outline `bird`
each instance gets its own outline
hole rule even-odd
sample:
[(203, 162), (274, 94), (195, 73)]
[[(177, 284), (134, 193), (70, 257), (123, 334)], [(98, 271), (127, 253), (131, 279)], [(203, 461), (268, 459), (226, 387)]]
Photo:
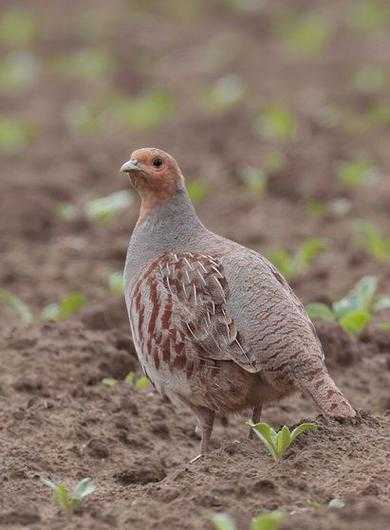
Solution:
[(134, 151), (119, 170), (128, 175), (131, 183), (141, 198), (139, 216), (129, 242), (124, 271), (125, 298), (132, 336), (139, 361), (145, 374), (159, 393), (174, 404), (183, 403), (196, 415), (201, 436), (200, 455), (208, 452), (215, 417), (225, 417), (236, 412), (251, 411), (253, 424), (260, 422), (263, 404), (279, 400), (298, 390), (310, 396), (322, 413), (330, 417), (351, 418), (357, 414), (328, 373), (321, 344), (315, 329), (302, 304), (277, 268), (259, 253), (210, 231), (201, 222), (189, 197), (181, 169), (172, 156), (158, 148), (141, 148)]

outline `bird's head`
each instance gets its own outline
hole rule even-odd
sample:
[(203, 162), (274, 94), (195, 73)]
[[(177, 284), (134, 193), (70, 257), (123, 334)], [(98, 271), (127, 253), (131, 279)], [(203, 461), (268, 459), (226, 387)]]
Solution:
[(177, 191), (184, 189), (184, 179), (180, 169), (174, 158), (162, 150), (155, 148), (141, 148), (133, 152), (130, 159), (121, 166), (120, 171), (129, 174), (131, 183), (138, 192), (143, 200), (152, 200), (156, 203), (163, 201), (174, 195)]

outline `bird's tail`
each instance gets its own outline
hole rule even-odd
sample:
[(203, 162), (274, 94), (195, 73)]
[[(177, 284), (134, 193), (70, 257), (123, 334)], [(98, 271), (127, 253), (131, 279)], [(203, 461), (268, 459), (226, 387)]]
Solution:
[(304, 379), (297, 382), (301, 390), (308, 393), (324, 414), (328, 416), (344, 418), (352, 418), (357, 414), (338, 388), (333, 380), (325, 369), (320, 378)]

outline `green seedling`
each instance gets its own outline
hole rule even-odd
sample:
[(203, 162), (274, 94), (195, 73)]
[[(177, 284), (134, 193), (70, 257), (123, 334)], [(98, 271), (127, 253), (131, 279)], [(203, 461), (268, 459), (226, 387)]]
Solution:
[(73, 490), (70, 490), (65, 484), (52, 482), (52, 481), (41, 477), (41, 481), (53, 491), (53, 500), (58, 507), (65, 512), (72, 512), (79, 508), (82, 502), (85, 498), (93, 493), (97, 488), (90, 478), (86, 478), (79, 481)]
[[(285, 517), (284, 513), (280, 511), (273, 511), (271, 512), (265, 512), (255, 517), (251, 521), (250, 526), (250, 530), (278, 530), (282, 521)], [(232, 518), (227, 514), (222, 513), (214, 515), (212, 519), (214, 526), (216, 530), (236, 530), (236, 526)]]
[(197, 204), (202, 202), (206, 197), (208, 192), (208, 188), (205, 182), (198, 179), (190, 181), (187, 185), (187, 190), (190, 197), (193, 203)]
[(43, 309), (41, 316), (42, 320), (53, 320), (55, 321), (64, 320), (68, 318), (79, 311), (86, 303), (86, 299), (84, 295), (78, 292), (74, 292), (69, 294), (60, 300), (60, 302), (50, 304)]
[(101, 132), (102, 121), (99, 117), (102, 111), (96, 102), (90, 102), (72, 101), (64, 107), (64, 111), (63, 113), (64, 119), (70, 131), (73, 133), (88, 135)]
[(286, 451), (299, 435), (309, 431), (313, 431), (318, 429), (318, 425), (311, 423), (303, 423), (297, 427), (291, 432), (287, 426), (283, 426), (277, 433), (271, 426), (266, 423), (262, 422), (255, 424), (251, 421), (247, 423), (266, 447), (273, 458), (275, 462), (279, 462), (283, 457)]
[(313, 238), (307, 240), (299, 247), (295, 253), (291, 253), (284, 249), (279, 249), (269, 253), (268, 257), (286, 278), (293, 279), (305, 272), (317, 256), (325, 250), (325, 245), (323, 241), (317, 238)]
[(241, 170), (239, 175), (248, 190), (261, 196), (266, 190), (269, 177), (281, 170), (285, 164), (283, 157), (278, 151), (274, 150), (275, 151), (268, 151), (263, 158), (261, 167), (257, 167), (249, 166), (245, 167)]
[(78, 211), (76, 207), (70, 203), (62, 202), (63, 203), (59, 203), (56, 209), (56, 214), (62, 219), (66, 221), (71, 221), (77, 218)]
[(16, 154), (26, 148), (28, 144), (30, 144), (33, 138), (33, 131), (29, 124), (19, 120), (8, 118), (4, 116), (0, 116), (0, 152), (7, 154)]
[(38, 76), (40, 69), (39, 59), (31, 53), (25, 52), (12, 52), (3, 59), (0, 63), (0, 89), (3, 91), (8, 92), (20, 90), (24, 90), (30, 86)]
[[(150, 382), (148, 378), (144, 376), (137, 377), (134, 372), (129, 372), (126, 377), (124, 381), (132, 387), (137, 390), (141, 390), (141, 391), (146, 389), (150, 387)], [(118, 382), (116, 378), (107, 377), (100, 382), (107, 387), (111, 387), (115, 386)]]
[(98, 221), (105, 222), (112, 219), (116, 215), (131, 205), (133, 201), (133, 196), (128, 190), (121, 190), (123, 191), (116, 192), (107, 196), (95, 199), (88, 202), (85, 208), (87, 217), (94, 221)]
[(356, 30), (370, 33), (379, 31), (387, 27), (387, 26), (390, 21), (390, 7), (385, 3), (381, 3), (376, 0), (358, 0), (352, 3), (349, 15), (349, 20), (351, 24)]
[(306, 208), (308, 213), (314, 217), (322, 217), (327, 214), (330, 214), (337, 217), (343, 217), (347, 215), (350, 211), (352, 207), (352, 203), (348, 199), (342, 198), (336, 198), (327, 202), (326, 202), (314, 198), (307, 200)]
[(133, 372), (129, 372), (126, 377), (125, 380), (128, 384), (137, 390), (144, 390), (150, 387), (150, 383), (149, 379), (145, 376), (137, 377), (135, 373)]
[(207, 110), (211, 112), (222, 112), (229, 109), (241, 101), (245, 96), (245, 87), (241, 78), (236, 75), (229, 75), (218, 80), (215, 85), (205, 92), (203, 99), (204, 105)]
[[(336, 498), (331, 500), (327, 503), (327, 507), (331, 508), (332, 509), (340, 509), (344, 507), (345, 507), (346, 503), (342, 499)], [(324, 507), (324, 504), (315, 500), (308, 499), (307, 501), (307, 505), (315, 509), (320, 509)]]
[(388, 126), (390, 123), (390, 104), (383, 102), (377, 103), (372, 104), (369, 110), (366, 115), (369, 126)]
[(119, 296), (123, 295), (124, 289), (124, 284), (123, 273), (119, 271), (110, 274), (108, 281), (109, 283), (109, 288), (112, 293)]
[(90, 80), (102, 79), (103, 78), (110, 74), (114, 66), (114, 59), (104, 51), (93, 48), (87, 48), (61, 58), (57, 58), (53, 66), (56, 71), (61, 74), (68, 77)]
[(370, 184), (376, 181), (379, 175), (377, 170), (371, 161), (362, 159), (358, 160), (355, 160), (342, 163), (337, 171), (338, 177), (342, 184), (348, 187), (356, 187), (365, 184)]
[(12, 9), (3, 10), (0, 20), (0, 42), (1, 42), (9, 46), (21, 47), (26, 46), (35, 38), (38, 33), (38, 27), (36, 19), (27, 9), (10, 8)]
[(333, 498), (335, 499), (330, 500), (328, 504), (328, 507), (332, 509), (340, 509), (346, 506), (346, 504), (344, 500), (337, 498)]
[(108, 377), (107, 378), (103, 378), (101, 382), (104, 385), (108, 387), (112, 387), (116, 385), (118, 382), (118, 380), (114, 378)]
[(265, 192), (268, 179), (263, 170), (258, 168), (250, 167), (246, 167), (241, 171), (240, 176), (249, 191), (261, 195)]
[(322, 217), (327, 213), (328, 209), (328, 204), (323, 201), (315, 198), (311, 198), (307, 200), (306, 205), (306, 210), (308, 214), (314, 217), (318, 217), (318, 218)]
[(360, 244), (374, 257), (379, 261), (390, 261), (390, 238), (384, 237), (380, 231), (372, 224), (368, 222), (359, 222), (356, 226), (357, 232), (360, 240)]
[(279, 105), (273, 104), (263, 109), (256, 121), (256, 130), (264, 137), (281, 141), (291, 140), (295, 137), (297, 130), (297, 125), (295, 117), (290, 111)]
[(306, 501), (308, 506), (312, 508), (317, 510), (318, 509), (322, 508), (323, 505), (319, 502), (315, 500), (309, 499)]
[(97, 100), (85, 102), (73, 101), (65, 108), (64, 117), (69, 129), (73, 132), (85, 134), (107, 134), (107, 130), (123, 130), (123, 128), (140, 131), (152, 129), (171, 116), (174, 111), (174, 100), (167, 91), (158, 89), (133, 98), (126, 97), (120, 94), (109, 92)]
[(314, 320), (337, 321), (346, 332), (353, 334), (359, 334), (369, 323), (375, 313), (390, 308), (390, 297), (386, 296), (380, 297), (376, 296), (378, 281), (376, 277), (370, 276), (366, 276), (361, 279), (347, 295), (340, 300), (333, 303), (331, 307), (321, 303), (316, 303), (308, 304), (306, 308), (309, 317)]
[(12, 293), (4, 289), (0, 289), (0, 303), (2, 303), (19, 316), (22, 323), (27, 325), (33, 322), (34, 318), (32, 313), (28, 306), (18, 297)]
[(166, 90), (157, 89), (134, 98), (127, 98), (122, 96), (110, 97), (110, 101), (103, 115), (107, 115), (112, 118), (118, 123), (128, 127), (132, 130), (144, 130), (151, 129), (157, 126), (172, 115), (174, 110), (174, 103), (171, 95)]
[(382, 90), (385, 86), (386, 78), (384, 70), (375, 65), (366, 65), (359, 69), (355, 74), (353, 78), (353, 87), (360, 92), (366, 94), (376, 93)]
[(328, 202), (328, 209), (331, 214), (337, 217), (343, 217), (345, 216), (351, 211), (352, 207), (352, 202), (349, 200), (345, 198), (339, 197), (341, 198), (336, 198)]
[(278, 25), (277, 30), (289, 51), (298, 56), (311, 56), (318, 55), (323, 50), (331, 35), (331, 27), (327, 18), (317, 13), (310, 13), (306, 15), (300, 15), (288, 14), (283, 17), (282, 22)]
[(111, 220), (121, 212), (132, 204), (133, 200), (132, 194), (127, 190), (123, 190), (110, 194), (110, 195), (93, 199), (86, 203), (83, 207), (79, 208), (70, 203), (59, 203), (56, 210), (57, 215), (65, 221), (71, 221), (77, 218), (78, 215), (84, 211), (85, 215), (93, 222), (107, 222)]

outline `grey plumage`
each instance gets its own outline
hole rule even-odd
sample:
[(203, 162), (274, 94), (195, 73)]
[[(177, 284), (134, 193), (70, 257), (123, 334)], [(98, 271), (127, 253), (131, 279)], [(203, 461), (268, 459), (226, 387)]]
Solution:
[[(261, 254), (208, 231), (199, 220), (186, 192), (181, 175), (177, 174), (175, 187), (168, 197), (154, 203), (147, 215), (137, 224), (129, 245), (125, 267), (126, 299), (135, 345), (143, 368), (159, 390), (173, 400), (178, 399), (188, 404), (198, 417), (203, 434), (202, 451), (207, 450), (214, 414), (223, 414), (249, 407), (254, 408), (254, 420), (259, 418), (262, 403), (283, 397), (298, 389), (307, 392), (326, 415), (352, 417), (355, 412), (336, 386), (326, 370), (322, 349), (313, 325), (306, 314), (304, 308), (280, 273)], [(149, 153), (141, 149), (138, 153), (147, 171)], [(170, 157), (161, 151), (150, 150), (151, 159), (157, 153), (169, 165)], [(172, 174), (178, 165), (170, 167)]]

